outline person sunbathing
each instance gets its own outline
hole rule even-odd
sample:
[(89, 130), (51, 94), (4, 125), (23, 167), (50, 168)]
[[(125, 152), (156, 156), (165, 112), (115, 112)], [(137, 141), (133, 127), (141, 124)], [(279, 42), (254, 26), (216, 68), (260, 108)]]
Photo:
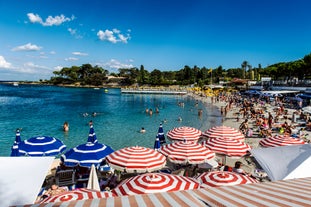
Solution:
[(62, 193), (67, 191), (66, 189), (55, 184), (53, 184), (43, 195), (42, 197), (48, 197), (58, 195)]
[(45, 192), (44, 192), (42, 196), (40, 196), (36, 203), (41, 203), (39, 202), (48, 197), (49, 197), (53, 196), (58, 195), (67, 191), (68, 191), (67, 187), (59, 187), (58, 185), (54, 184)]
[(232, 171), (236, 173), (242, 174), (247, 176), (251, 176), (251, 174), (246, 172), (241, 168), (243, 164), (241, 163), (243, 162), (238, 161), (234, 163), (236, 164), (235, 165), (233, 169), (232, 167)]

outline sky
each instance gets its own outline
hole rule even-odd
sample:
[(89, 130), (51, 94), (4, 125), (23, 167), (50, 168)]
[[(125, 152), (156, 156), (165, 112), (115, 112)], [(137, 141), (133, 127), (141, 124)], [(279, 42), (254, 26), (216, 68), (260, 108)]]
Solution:
[(235, 68), (240, 68), (243, 61), (246, 61), (255, 68), (260, 64), (264, 67), (280, 62), (288, 62), (300, 59), (311, 53), (311, 17), (310, 13), (311, 1), (307, 0), (172, 0), (41, 0), (0, 0), (0, 80), (22, 80), (35, 81), (49, 79), (53, 76), (53, 72), (65, 67), (78, 66), (85, 64), (97, 65), (111, 72), (118, 73), (118, 69), (144, 66), (146, 70), (176, 71), (182, 69), (185, 65), (212, 68), (220, 66), (224, 69)]

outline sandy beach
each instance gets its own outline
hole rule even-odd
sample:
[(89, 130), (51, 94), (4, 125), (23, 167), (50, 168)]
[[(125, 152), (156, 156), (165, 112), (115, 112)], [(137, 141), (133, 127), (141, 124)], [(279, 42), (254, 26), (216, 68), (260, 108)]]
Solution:
[[(248, 173), (253, 174), (256, 169), (261, 169), (260, 165), (256, 161), (252, 156), (247, 156), (236, 159), (228, 157), (226, 159), (226, 165), (233, 167), (236, 161), (241, 161), (243, 164), (242, 168)], [(227, 111), (226, 115), (223, 115), (222, 122), (223, 126), (234, 127), (232, 128), (239, 129), (240, 124), (246, 119), (242, 119), (242, 114), (237, 122), (237, 114), (241, 108), (235, 105), (231, 109)], [(259, 143), (264, 137), (259, 136), (258, 126), (256, 126), (256, 119), (249, 119), (248, 124), (249, 122), (249, 128), (253, 128), (253, 132), (252, 136), (245, 138), (245, 142), (253, 148), (257, 148), (262, 147)], [(218, 100), (220, 101), (215, 101), (215, 97), (213, 101), (211, 97), (203, 97), (194, 93), (189, 96), (195, 97), (194, 98), (207, 104), (211, 104), (215, 105), (220, 109), (225, 107), (228, 103), (224, 101)], [(264, 116), (267, 117), (269, 112), (274, 116), (276, 115), (275, 110), (276, 106), (272, 103), (271, 104), (265, 103), (264, 105), (256, 104), (255, 108), (264, 108)], [(292, 122), (290, 118), (285, 120), (284, 118), (280, 118), (278, 124), (286, 122), (290, 125), (295, 126), (298, 124)], [(304, 140), (309, 143), (311, 139), (311, 133), (304, 131), (303, 134)], [(288, 111), (288, 117), (292, 117), (292, 114), (297, 110), (286, 108), (284, 109)], [(217, 156), (216, 159), (219, 163), (222, 163), (223, 158)], [(279, 133), (275, 131), (272, 131), (272, 136), (278, 135)], [(266, 179), (261, 180), (264, 181), (268, 181), (267, 177)]]

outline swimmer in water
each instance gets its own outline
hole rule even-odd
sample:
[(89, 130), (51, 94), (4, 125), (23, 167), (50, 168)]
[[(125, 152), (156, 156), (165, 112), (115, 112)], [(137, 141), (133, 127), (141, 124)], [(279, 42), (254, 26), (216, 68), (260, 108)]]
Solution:
[(65, 132), (69, 131), (69, 124), (66, 120), (66, 123), (65, 121), (63, 125), (63, 129)]
[(146, 131), (144, 127), (142, 127), (140, 131), (140, 133), (145, 133)]

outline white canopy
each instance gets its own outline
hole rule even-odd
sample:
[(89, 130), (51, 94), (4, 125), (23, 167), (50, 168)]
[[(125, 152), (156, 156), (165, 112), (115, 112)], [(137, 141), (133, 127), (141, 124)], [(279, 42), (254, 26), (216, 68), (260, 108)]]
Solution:
[(276, 147), (264, 148), (260, 148), (252, 149), (251, 153), (255, 158), (260, 165), (267, 174), (271, 181), (283, 180), (299, 178), (311, 177), (311, 172), (310, 168), (311, 164), (311, 144), (303, 144), (301, 145), (296, 145)]
[(0, 198), (1, 206), (10, 206), (24, 204), (29, 204), (34, 203), (40, 190), (43, 183), (46, 175), (55, 157), (0, 157), (1, 168), (0, 173)]

